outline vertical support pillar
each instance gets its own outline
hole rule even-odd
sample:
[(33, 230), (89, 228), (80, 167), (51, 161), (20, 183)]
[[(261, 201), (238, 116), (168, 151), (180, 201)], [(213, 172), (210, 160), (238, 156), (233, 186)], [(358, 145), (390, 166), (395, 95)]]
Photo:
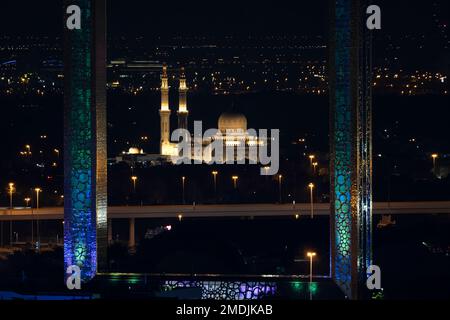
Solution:
[(330, 107), (331, 186), (330, 190), (331, 200), (331, 219), (330, 223), (331, 245), (331, 276), (349, 299), (356, 299), (364, 297), (367, 267), (372, 264), (371, 234), (372, 230), (372, 130), (371, 123), (372, 101), (371, 88), (372, 84), (371, 45), (371, 37), (365, 23), (365, 15), (367, 4), (365, 0), (332, 0), (331, 26), (330, 65)]
[(135, 241), (135, 218), (130, 218), (129, 221), (129, 242), (128, 244), (129, 248), (134, 248), (136, 244)]
[[(106, 0), (64, 0), (63, 4), (64, 18), (64, 54), (65, 76), (64, 101), (64, 165), (65, 169), (64, 184), (65, 192), (64, 225), (64, 253), (65, 267), (76, 265), (80, 267), (82, 280), (87, 281), (93, 278), (98, 270), (106, 267), (107, 241), (107, 218), (106, 167), (107, 163), (106, 152)], [(81, 20), (80, 28), (69, 29), (66, 22), (77, 15), (78, 7)]]
[(112, 227), (113, 221), (112, 219), (108, 219), (108, 243), (112, 243), (113, 239), (113, 229)]

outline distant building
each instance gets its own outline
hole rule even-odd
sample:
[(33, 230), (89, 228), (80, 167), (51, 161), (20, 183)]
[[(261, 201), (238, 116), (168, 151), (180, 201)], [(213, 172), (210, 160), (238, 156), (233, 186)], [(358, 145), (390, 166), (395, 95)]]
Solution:
[[(215, 142), (220, 141), (223, 146), (223, 162), (232, 161), (244, 161), (250, 159), (258, 162), (257, 153), (256, 151), (253, 157), (252, 148), (270, 143), (267, 139), (262, 139), (257, 136), (256, 132), (253, 134), (248, 131), (247, 122), (247, 118), (241, 113), (226, 112), (220, 115), (217, 125), (218, 129), (216, 134), (208, 138), (201, 137), (201, 142), (191, 134), (191, 153), (188, 160), (198, 160), (204, 162), (210, 162), (214, 156), (218, 156)], [(124, 152), (114, 159), (110, 159), (110, 163), (116, 163), (125, 162), (132, 166), (139, 164), (144, 165), (160, 165), (173, 163), (171, 158), (180, 156), (182, 152), (179, 148), (178, 143), (171, 142), (171, 133), (170, 120), (171, 112), (169, 100), (169, 79), (167, 66), (163, 64), (161, 78), (161, 105), (159, 110), (160, 118), (160, 149), (158, 154), (146, 154), (143, 150), (136, 148), (130, 148), (128, 152)], [(188, 130), (188, 118), (189, 114), (187, 96), (188, 88), (184, 68), (181, 67), (179, 81), (179, 103), (177, 115), (178, 117), (178, 128)], [(202, 146), (202, 154), (196, 154), (195, 146)]]

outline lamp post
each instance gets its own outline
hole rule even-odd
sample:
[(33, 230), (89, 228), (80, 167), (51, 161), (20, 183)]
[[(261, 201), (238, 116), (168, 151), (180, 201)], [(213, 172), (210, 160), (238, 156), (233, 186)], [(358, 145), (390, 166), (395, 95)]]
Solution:
[(311, 166), (313, 166), (313, 160), (315, 159), (315, 155), (309, 155), (310, 163)]
[(315, 218), (314, 217), (314, 202), (313, 191), (314, 187), (315, 187), (313, 183), (310, 183), (308, 186), (310, 190), (310, 194), (311, 208), (311, 219)]
[(439, 155), (437, 154), (432, 154), (432, 157), (431, 155), (433, 162), (433, 172), (436, 176), (436, 160), (438, 159)]
[(232, 176), (233, 183), (234, 187), (234, 189), (237, 189), (237, 184), (239, 177), (237, 176)]
[(282, 201), (282, 182), (283, 176), (281, 174), (278, 176), (279, 192), (279, 202), (281, 205)]
[[(30, 205), (31, 198), (28, 197), (24, 199), (26, 207), (27, 208), (29, 208), (29, 203)], [(32, 228), (31, 230), (32, 238), (32, 242), (33, 240), (33, 219), (31, 219), (31, 224)]]
[[(38, 247), (40, 247), (40, 238), (39, 221), (39, 216), (37, 213), (36, 220), (36, 229), (37, 235)], [(36, 209), (39, 210), (39, 195), (42, 191), (42, 189), (40, 188), (35, 188), (36, 196)]]
[(133, 185), (133, 190), (135, 194), (136, 192), (136, 183), (138, 179), (138, 177), (136, 176), (132, 176), (131, 178)]
[(14, 187), (14, 183), (10, 183), (8, 184), (9, 188), (8, 191), (10, 198), (10, 211), (11, 215), (10, 226), (10, 244), (12, 247), (13, 237), (13, 230), (12, 232), (13, 225), (13, 221), (12, 217), (13, 213), (13, 199)]
[(316, 255), (316, 253), (314, 252), (308, 252), (307, 255), (308, 259), (309, 257), (310, 263), (310, 283), (312, 283), (313, 279), (313, 259)]
[(313, 167), (313, 172), (315, 176), (316, 173), (316, 169), (318, 165), (318, 162), (314, 162), (312, 163)]
[(14, 183), (9, 183), (8, 185), (9, 189), (8, 187), (8, 191), (10, 198), (10, 209), (13, 209), (13, 201), (14, 185), (15, 187)]
[(214, 191), (216, 202), (217, 200), (217, 179), (218, 171), (212, 171), (213, 178), (214, 184)]
[(185, 184), (186, 178), (184, 175), (182, 178), (182, 203), (185, 204)]

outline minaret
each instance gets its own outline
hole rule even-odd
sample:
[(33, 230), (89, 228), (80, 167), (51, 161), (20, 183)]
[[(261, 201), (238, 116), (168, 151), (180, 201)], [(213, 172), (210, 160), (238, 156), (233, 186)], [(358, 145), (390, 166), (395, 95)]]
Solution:
[(165, 155), (164, 145), (168, 145), (170, 142), (170, 116), (171, 112), (169, 106), (169, 90), (167, 70), (167, 66), (163, 65), (161, 80), (161, 107), (160, 111), (161, 129), (160, 154)]
[(179, 99), (178, 120), (178, 127), (181, 129), (188, 129), (188, 115), (189, 113), (187, 107), (187, 93), (188, 89), (186, 83), (186, 79), (185, 72), (184, 68), (181, 68), (179, 82), (180, 80), (179, 91)]

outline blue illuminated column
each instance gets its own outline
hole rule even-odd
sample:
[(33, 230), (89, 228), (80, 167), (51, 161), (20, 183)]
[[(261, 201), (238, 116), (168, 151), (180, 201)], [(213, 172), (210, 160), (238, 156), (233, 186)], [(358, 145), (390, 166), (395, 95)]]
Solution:
[(350, 299), (364, 298), (365, 294), (366, 270), (372, 263), (372, 121), (371, 117), (372, 107), (371, 76), (372, 72), (371, 55), (371, 35), (365, 24), (367, 3), (363, 0), (332, 0), (330, 60), (330, 101), (331, 105), (330, 122), (331, 174), (331, 273), (335, 281)]
[[(78, 265), (81, 269), (82, 281), (88, 281), (94, 277), (98, 269), (106, 269), (107, 231), (107, 191), (106, 116), (106, 4), (105, 0), (64, 0), (64, 55), (65, 75), (64, 102), (64, 158), (65, 164), (64, 185), (65, 189), (64, 228), (64, 256), (65, 266)], [(70, 30), (66, 27), (67, 7), (77, 5), (81, 11), (81, 29)]]

